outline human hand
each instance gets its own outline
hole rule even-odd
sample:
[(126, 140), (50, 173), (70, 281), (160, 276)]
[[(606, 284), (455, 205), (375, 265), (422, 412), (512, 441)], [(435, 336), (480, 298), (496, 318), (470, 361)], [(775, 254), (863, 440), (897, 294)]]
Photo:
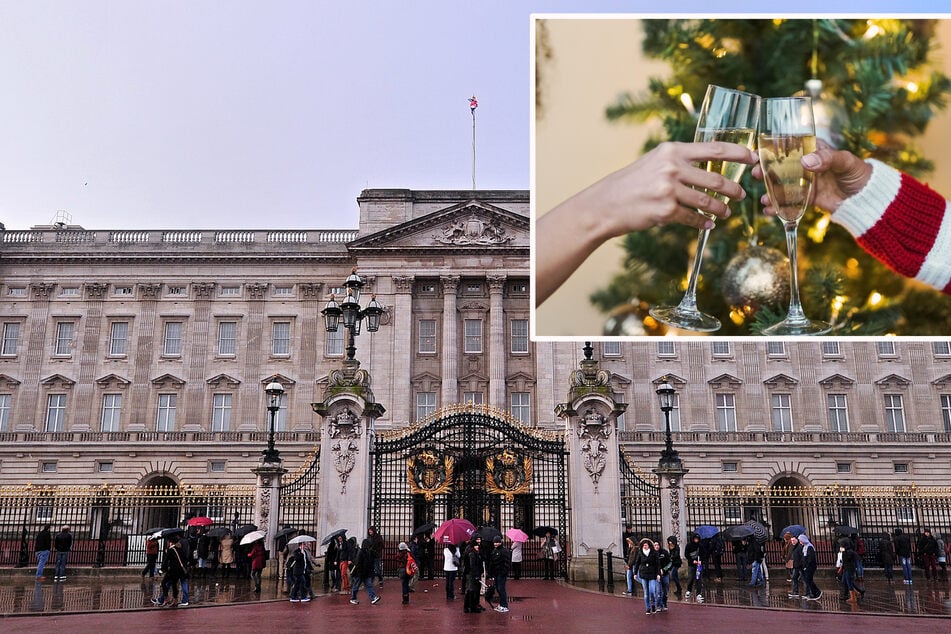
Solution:
[[(823, 140), (817, 139), (817, 151), (803, 156), (802, 163), (804, 168), (816, 174), (815, 188), (816, 192), (814, 203), (817, 207), (834, 213), (843, 201), (862, 190), (870, 178), (872, 170), (871, 166), (847, 150), (836, 150)], [(764, 194), (761, 198), (761, 202), (764, 206), (764, 213), (771, 216), (776, 214), (776, 209), (771, 206), (768, 196)], [(763, 174), (761, 165), (757, 164), (752, 171), (753, 178), (762, 179)]]

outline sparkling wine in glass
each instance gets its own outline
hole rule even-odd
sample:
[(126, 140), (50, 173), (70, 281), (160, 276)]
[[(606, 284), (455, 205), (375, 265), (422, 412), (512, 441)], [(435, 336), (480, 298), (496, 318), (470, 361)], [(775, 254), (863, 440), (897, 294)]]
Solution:
[(812, 173), (803, 169), (801, 160), (804, 155), (816, 151), (815, 127), (811, 99), (807, 97), (763, 99), (758, 142), (760, 161), (771, 206), (777, 210), (777, 217), (784, 226), (790, 265), (790, 302), (786, 319), (763, 330), (764, 335), (820, 335), (829, 332), (832, 326), (827, 322), (811, 320), (805, 316), (800, 301), (797, 265), (797, 233), (800, 220), (812, 203), (814, 196), (814, 178)]
[[(736, 143), (752, 149), (755, 138), (760, 108), (760, 98), (756, 95), (709, 84), (701, 109), (694, 138), (695, 142), (722, 141)], [(652, 307), (649, 314), (659, 321), (676, 328), (704, 332), (717, 331), (721, 325), (717, 318), (702, 312), (697, 308), (696, 289), (706, 243), (710, 229), (700, 229), (693, 263), (689, 273), (687, 288), (679, 305)], [(703, 166), (707, 171), (719, 173), (733, 182), (738, 182), (747, 166), (741, 163), (726, 161), (709, 161)], [(730, 200), (719, 193), (707, 190), (708, 194), (727, 204)], [(715, 221), (716, 216), (699, 208), (698, 212)]]

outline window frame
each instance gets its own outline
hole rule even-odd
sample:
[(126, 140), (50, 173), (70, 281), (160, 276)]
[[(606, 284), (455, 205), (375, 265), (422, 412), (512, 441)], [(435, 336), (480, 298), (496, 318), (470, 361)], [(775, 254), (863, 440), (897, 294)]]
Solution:
[[(122, 393), (107, 392), (102, 394), (100, 418), (100, 431), (106, 433), (112, 433), (120, 431), (121, 425)], [(107, 421), (110, 425), (107, 430)]]
[[(126, 357), (128, 353), (129, 336), (131, 331), (129, 320), (116, 320), (110, 322), (109, 339), (109, 357)], [(124, 325), (125, 331), (124, 333), (119, 332)], [(122, 335), (121, 337), (116, 335)]]
[(231, 431), (231, 416), (233, 408), (233, 394), (222, 392), (212, 393), (212, 409), (211, 432), (226, 432)]
[(171, 432), (175, 431), (177, 411), (177, 398), (178, 394), (173, 392), (164, 392), (157, 395), (157, 410), (155, 424), (155, 428), (156, 432)]
[[(850, 425), (848, 413), (848, 402), (847, 395), (843, 393), (829, 393), (827, 396), (827, 417), (829, 425), (829, 431), (835, 433), (850, 433)], [(845, 429), (842, 429), (841, 423), (844, 416)], [(838, 402), (841, 398), (841, 407), (839, 402)], [(835, 398), (835, 403), (832, 402)]]
[(9, 421), (12, 408), (12, 394), (8, 393), (0, 393), (0, 432), (4, 432), (9, 430)]
[(770, 395), (770, 405), (771, 419), (773, 431), (787, 433), (793, 432), (793, 425), (791, 405), (791, 395), (788, 393), (774, 393)]
[[(418, 354), (433, 355), (437, 354), (437, 319), (421, 318), (417, 320), (417, 350)], [(431, 333), (429, 332), (431, 324)]]
[[(532, 403), (531, 392), (522, 392), (514, 391), (510, 393), (509, 404), (509, 413), (523, 425), (528, 426), (532, 425), (531, 417), (532, 413)], [(523, 402), (516, 403), (516, 399)]]
[(529, 319), (515, 318), (510, 320), (510, 352), (514, 355), (526, 355), (530, 352), (529, 329)]
[[(184, 320), (165, 320), (163, 328), (163, 335), (162, 356), (167, 357), (181, 357), (184, 344)], [(177, 327), (178, 332), (173, 334), (177, 334), (177, 338), (170, 338), (170, 330), (173, 330)], [(173, 342), (177, 342), (177, 350), (170, 350), (170, 346)]]
[(326, 357), (343, 357), (345, 348), (346, 328), (340, 323), (335, 332), (325, 331), (325, 346), (324, 353)]
[(17, 357), (18, 351), (20, 336), (20, 321), (8, 321), (3, 323), (2, 341), (0, 341), (0, 356), (9, 357)]
[[(74, 341), (76, 329), (76, 322), (73, 320), (60, 320), (56, 322), (53, 356), (58, 357), (71, 357), (73, 353)], [(64, 331), (69, 330), (67, 338)]]
[(716, 423), (718, 432), (737, 432), (736, 402), (736, 397), (735, 393), (729, 392), (719, 392), (715, 394), (715, 401)]
[[(225, 357), (232, 358), (237, 356), (238, 332), (238, 321), (231, 319), (222, 319), (218, 320), (216, 354), (220, 357)], [(229, 333), (230, 330), (234, 331)]]
[(436, 392), (416, 391), (416, 421), (420, 421), (436, 412), (437, 396)]
[(44, 431), (47, 433), (57, 433), (65, 431), (65, 421), (67, 410), (67, 393), (56, 392), (47, 394), (47, 406), (46, 410)]
[[(276, 319), (272, 321), (271, 334), (271, 356), (285, 358), (291, 356), (291, 349), (292, 331), (291, 320), (287, 319)], [(278, 332), (286, 326), (286, 334)], [(280, 348), (283, 344), (283, 349)]]
[[(884, 400), (885, 423), (886, 433), (905, 433), (907, 429), (903, 395), (894, 393), (883, 394)], [(901, 429), (898, 428), (898, 422), (901, 422)]]
[[(482, 318), (476, 318), (472, 319), (463, 319), (464, 354), (482, 354), (484, 348), (483, 344), (484, 322)], [(473, 332), (476, 326), (478, 327), (478, 333)], [(470, 324), (472, 328), (470, 332)]]

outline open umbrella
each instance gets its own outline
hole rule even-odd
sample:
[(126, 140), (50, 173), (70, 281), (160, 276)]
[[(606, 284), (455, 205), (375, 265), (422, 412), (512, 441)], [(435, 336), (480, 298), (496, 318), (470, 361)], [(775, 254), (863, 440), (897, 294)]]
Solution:
[(465, 519), (459, 518), (454, 518), (445, 521), (434, 531), (434, 538), (437, 542), (445, 544), (458, 544), (470, 540), (476, 529), (472, 523)]
[(153, 534), (152, 537), (157, 538), (166, 538), (173, 535), (181, 535), (185, 533), (184, 529), (177, 527), (173, 528), (168, 528), (162, 529)]
[(545, 537), (546, 533), (550, 533), (552, 536), (556, 536), (558, 533), (557, 529), (549, 526), (536, 526), (532, 531), (532, 535), (539, 537)]
[(716, 536), (720, 531), (718, 527), (710, 525), (702, 525), (695, 528), (694, 533), (698, 535), (702, 539), (710, 539)]
[(145, 531), (148, 536), (152, 536), (156, 533), (160, 533), (165, 528), (163, 527), (152, 527), (154, 528), (150, 528)]
[(298, 528), (287, 526), (278, 531), (275, 535), (275, 538), (279, 538), (288, 536), (294, 533), (298, 532)]
[(512, 528), (506, 531), (505, 535), (513, 542), (523, 543), (529, 541), (529, 536), (523, 531), (517, 528)]
[(744, 525), (750, 527), (753, 531), (753, 538), (759, 542), (766, 542), (769, 538), (769, 532), (765, 525), (755, 520), (748, 520)]
[(240, 541), (240, 545), (246, 545), (262, 539), (265, 537), (265, 532), (258, 530), (252, 531), (245, 535)]
[(203, 527), (212, 525), (215, 521), (210, 518), (202, 516), (194, 517), (188, 520), (187, 523), (188, 526), (198, 526)]
[(334, 531), (326, 536), (324, 538), (321, 542), (321, 546), (329, 544), (332, 541), (339, 535), (345, 535), (348, 529), (339, 529)]
[(253, 524), (247, 524), (237, 528), (233, 531), (235, 536), (236, 537), (241, 538), (253, 531), (259, 530), (257, 526)]
[(411, 535), (422, 535), (433, 532), (436, 527), (435, 523), (426, 523), (416, 528)]
[(318, 540), (314, 537), (309, 535), (300, 535), (289, 540), (288, 544), (299, 544), (304, 543), (315, 542)]
[(728, 527), (728, 528), (720, 532), (724, 539), (731, 541), (737, 541), (753, 535), (754, 533), (753, 528), (745, 524)]
[(209, 530), (208, 536), (214, 538), (221, 538), (230, 533), (231, 533), (231, 530), (225, 527), (216, 527)]
[(802, 534), (806, 534), (806, 528), (802, 525), (795, 524), (786, 527), (781, 531), (780, 536), (785, 535), (788, 531), (792, 536), (797, 537)]
[(854, 534), (858, 534), (860, 531), (856, 528), (850, 526), (844, 525), (836, 525), (834, 529), (835, 534), (849, 536)]

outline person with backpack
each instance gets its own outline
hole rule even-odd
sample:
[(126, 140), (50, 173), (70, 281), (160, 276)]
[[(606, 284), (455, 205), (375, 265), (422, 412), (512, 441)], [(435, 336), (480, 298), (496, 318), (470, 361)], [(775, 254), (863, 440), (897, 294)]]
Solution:
[(409, 605), (410, 581), (419, 571), (419, 567), (417, 561), (411, 553), (406, 542), (400, 542), (398, 546), (398, 561), (399, 571), (398, 575), (401, 581), (402, 591), (402, 605)]
[(493, 589), (499, 596), (499, 604), (494, 608), (496, 612), (505, 613), (509, 611), (508, 602), (508, 598), (506, 590), (506, 583), (509, 572), (511, 568), (511, 551), (503, 545), (503, 541), (501, 535), (496, 535), (493, 539), (493, 549), (490, 556), (489, 574), (494, 578), (494, 585), (486, 591), (486, 599), (490, 601), (490, 596), (489, 592)]

